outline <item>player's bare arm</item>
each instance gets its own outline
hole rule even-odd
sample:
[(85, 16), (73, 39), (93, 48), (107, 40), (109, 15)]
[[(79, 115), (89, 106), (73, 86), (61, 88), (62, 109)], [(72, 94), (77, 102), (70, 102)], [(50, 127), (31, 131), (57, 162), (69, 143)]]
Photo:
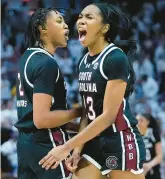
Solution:
[[(90, 140), (99, 134), (104, 130), (114, 123), (115, 119), (125, 93), (126, 85), (127, 83), (121, 80), (110, 80), (112, 81), (108, 81), (105, 94), (104, 101), (103, 109), (103, 113), (98, 117), (91, 123), (80, 133), (76, 136), (71, 139), (62, 146), (61, 145), (58, 149), (56, 148), (52, 149), (48, 154), (48, 155), (43, 158), (40, 162), (40, 163), (44, 168), (49, 169), (52, 165), (52, 168), (56, 168), (61, 160), (65, 159), (68, 155), (69, 152), (73, 149), (81, 145)], [(53, 167), (52, 164), (56, 162), (56, 163)]]
[(82, 115), (82, 108), (80, 107), (69, 110), (60, 110), (50, 111), (50, 108), (52, 100), (52, 96), (47, 94), (41, 93), (37, 93), (33, 94), (33, 114), (34, 122), (35, 126), (39, 129), (46, 128), (52, 128), (60, 126), (67, 123), (72, 120)]
[[(71, 156), (67, 159), (65, 163), (66, 163), (67, 168), (71, 171), (74, 172), (77, 167), (78, 167), (78, 163), (80, 159), (81, 159), (80, 154), (84, 146), (84, 144), (81, 145), (74, 149), (74, 150)], [(83, 116), (81, 118), (79, 128), (79, 133), (83, 130), (84, 130), (87, 125), (88, 125), (88, 121), (85, 114), (85, 110), (83, 110)]]

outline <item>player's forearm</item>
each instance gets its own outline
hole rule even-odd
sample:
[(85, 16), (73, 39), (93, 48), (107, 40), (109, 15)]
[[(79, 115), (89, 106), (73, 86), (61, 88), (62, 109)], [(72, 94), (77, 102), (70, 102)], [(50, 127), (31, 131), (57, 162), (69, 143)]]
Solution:
[(66, 110), (59, 110), (44, 112), (36, 118), (39, 118), (34, 120), (36, 127), (40, 129), (43, 128), (53, 128), (58, 127), (65, 124), (74, 119), (81, 116), (82, 114), (82, 108), (74, 108), (76, 109)]
[(101, 115), (88, 125), (84, 130), (74, 137), (67, 142), (65, 143), (66, 149), (67, 147), (70, 151), (71, 150), (79, 146), (80, 146), (90, 140), (97, 136), (99, 134), (111, 125), (113, 124), (115, 117), (115, 115), (111, 114), (112, 115), (104, 113)]
[[(80, 122), (79, 133), (82, 131), (84, 130), (82, 129), (85, 129), (88, 124), (88, 119), (86, 117), (82, 117)], [(84, 146), (84, 144), (81, 145), (76, 148), (76, 149), (80, 154)]]
[(161, 163), (163, 156), (164, 155), (160, 154), (155, 157), (153, 157), (155, 158), (148, 163), (150, 164), (152, 168)]

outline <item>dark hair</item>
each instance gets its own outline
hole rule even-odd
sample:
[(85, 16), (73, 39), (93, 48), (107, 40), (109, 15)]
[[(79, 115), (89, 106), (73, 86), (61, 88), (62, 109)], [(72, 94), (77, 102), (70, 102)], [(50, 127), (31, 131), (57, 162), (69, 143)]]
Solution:
[(152, 115), (147, 113), (144, 113), (140, 115), (144, 117), (149, 121), (149, 126), (147, 126), (158, 132), (160, 131), (158, 124), (156, 120)]
[(103, 23), (111, 25), (109, 31), (105, 34), (105, 38), (107, 41), (114, 42), (115, 39), (121, 28), (124, 29), (129, 29), (131, 27), (131, 23), (130, 18), (126, 14), (122, 12), (120, 8), (114, 5), (107, 3), (94, 3), (93, 5), (97, 6), (101, 12), (102, 17), (103, 19)]
[(39, 26), (41, 26), (43, 30), (47, 28), (45, 27), (47, 18), (50, 12), (53, 11), (57, 13), (60, 13), (63, 17), (66, 23), (67, 22), (70, 20), (71, 14), (72, 9), (63, 8), (59, 7), (50, 7), (48, 8), (41, 8), (39, 9), (31, 16), (26, 28), (25, 33), (26, 48), (29, 47), (33, 47), (37, 41), (39, 43), (36, 45), (43, 45), (43, 41), (40, 39), (40, 35)]
[(135, 74), (132, 63), (132, 59), (134, 56), (135, 52), (137, 48), (136, 45), (136, 41), (134, 40), (122, 40), (118, 41), (114, 41), (114, 44), (123, 50), (126, 54), (128, 58), (129, 65), (129, 69), (130, 77), (128, 81), (128, 82), (125, 93), (125, 97), (128, 97), (134, 90), (134, 84), (136, 79)]
[(105, 34), (105, 38), (108, 42), (112, 42), (117, 46), (123, 50), (127, 55), (129, 60), (130, 76), (126, 90), (125, 95), (125, 97), (128, 97), (133, 91), (134, 90), (135, 76), (131, 59), (133, 56), (136, 49), (136, 41), (134, 40), (125, 40), (115, 41), (115, 39), (120, 29), (128, 30), (129, 31), (131, 26), (131, 22), (129, 17), (124, 13), (122, 12), (120, 8), (114, 5), (107, 3), (94, 3), (94, 5), (98, 7), (100, 9), (103, 20), (103, 23), (111, 25), (109, 31)]
[(45, 29), (46, 19), (49, 14), (51, 11), (55, 11), (55, 9), (53, 8), (41, 8), (39, 9), (31, 16), (26, 28), (25, 33), (26, 48), (27, 47), (33, 47), (37, 41), (39, 46), (41, 43), (43, 46), (43, 43), (41, 39), (40, 40), (40, 35), (39, 26), (40, 26), (44, 29)]

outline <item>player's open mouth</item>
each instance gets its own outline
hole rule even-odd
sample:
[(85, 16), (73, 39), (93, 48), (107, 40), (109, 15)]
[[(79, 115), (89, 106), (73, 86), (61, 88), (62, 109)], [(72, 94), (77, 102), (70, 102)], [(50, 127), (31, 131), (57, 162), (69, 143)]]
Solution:
[(84, 29), (83, 31), (79, 31), (79, 40), (82, 41), (84, 40), (87, 34), (87, 33)]
[(69, 39), (68, 35), (69, 37), (69, 31), (65, 32), (65, 39), (68, 40)]

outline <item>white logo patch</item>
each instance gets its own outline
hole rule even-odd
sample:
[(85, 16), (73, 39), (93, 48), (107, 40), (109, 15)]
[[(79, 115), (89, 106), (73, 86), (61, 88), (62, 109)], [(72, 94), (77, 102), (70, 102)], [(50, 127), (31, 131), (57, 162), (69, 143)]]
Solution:
[(113, 170), (111, 169), (116, 169), (118, 166), (118, 159), (114, 156), (109, 156), (106, 160), (106, 165), (109, 169)]
[(96, 62), (93, 67), (93, 68), (95, 71), (98, 67), (99, 63), (97, 62)]

